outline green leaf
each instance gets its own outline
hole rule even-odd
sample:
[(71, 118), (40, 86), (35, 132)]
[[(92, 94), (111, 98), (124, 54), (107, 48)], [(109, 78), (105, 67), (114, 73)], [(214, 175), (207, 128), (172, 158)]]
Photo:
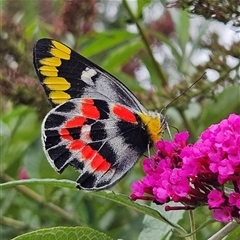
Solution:
[(173, 224), (164, 217), (157, 211), (153, 209), (148, 206), (139, 204), (140, 203), (134, 202), (128, 197), (128, 196), (110, 191), (101, 191), (99, 192), (92, 192), (93, 195), (96, 195), (104, 198), (126, 206), (131, 208), (148, 215), (159, 220), (168, 224), (169, 224), (174, 227), (178, 227), (177, 225)]
[(12, 164), (17, 165), (15, 164), (20, 164), (20, 159), (25, 153), (29, 147), (36, 139), (40, 133), (40, 123), (37, 118), (37, 116), (33, 109), (25, 106), (19, 106), (8, 112), (3, 115), (2, 120), (5, 126), (7, 125), (10, 132), (9, 136), (5, 140), (1, 147), (5, 151), (1, 153), (2, 155), (2, 159), (5, 165), (4, 166), (5, 169), (9, 168)]
[(161, 85), (160, 85), (162, 81), (161, 80), (159, 77), (159, 75), (156, 71), (156, 69), (154, 65), (153, 66), (152, 61), (149, 56), (143, 56), (142, 55), (141, 60), (144, 64), (148, 71), (150, 75), (150, 80), (153, 85), (158, 89), (156, 90), (160, 90), (161, 89)]
[[(173, 223), (163, 216), (157, 211), (145, 205), (141, 205), (136, 202), (131, 201), (129, 197), (125, 195), (112, 192), (113, 191), (104, 190), (106, 191), (92, 192), (85, 191), (86, 193), (87, 194), (91, 194), (120, 204), (136, 210), (139, 212), (146, 214), (158, 220), (166, 223), (170, 225), (176, 229), (180, 231), (183, 231), (180, 227)], [(68, 180), (46, 179), (28, 179), (26, 180), (21, 180), (13, 181), (1, 184), (0, 185), (0, 189), (6, 189), (4, 188), (14, 187), (18, 185), (34, 185), (38, 184), (43, 185), (50, 185), (60, 187), (72, 188), (76, 189), (76, 183), (72, 181)]]
[(104, 62), (103, 61), (102, 67), (107, 70), (110, 70), (114, 68), (118, 68), (126, 63), (142, 48), (143, 48), (143, 44), (141, 40), (137, 39), (136, 39), (130, 43), (122, 45), (114, 49), (108, 55), (108, 56)]
[(103, 233), (100, 232), (90, 228), (84, 227), (55, 227), (53, 228), (43, 229), (24, 234), (13, 239), (14, 240), (65, 240), (112, 240), (112, 238)]
[[(152, 217), (148, 215), (146, 215), (143, 222), (144, 226), (145, 226), (143, 230), (140, 234), (138, 239), (141, 240), (152, 239), (150, 240), (168, 239), (172, 235), (172, 231), (173, 229), (170, 225), (163, 222), (159, 222), (157, 219)], [(168, 211), (168, 212), (164, 210), (164, 206), (157, 205), (155, 204), (151, 204), (152, 209), (154, 209), (158, 211), (164, 218), (169, 220), (170, 221), (175, 225), (183, 218), (185, 211)], [(174, 228), (178, 233), (179, 234), (186, 234), (186, 233), (182, 228), (178, 227), (179, 228)], [(173, 204), (169, 203), (167, 204), (169, 205), (173, 205)], [(176, 204), (174, 202), (174, 206), (176, 206)]]
[(137, 15), (138, 19), (142, 17), (143, 8), (153, 0), (137, 0), (138, 3), (137, 8)]
[(35, 30), (37, 26), (37, 21), (35, 20), (36, 21), (31, 20), (31, 24), (30, 22), (25, 29), (25, 37), (30, 40), (34, 34)]
[[(23, 158), (24, 167), (25, 167), (27, 174), (29, 178), (41, 178), (43, 177), (42, 174), (46, 174), (46, 170), (48, 169), (41, 168), (41, 167), (43, 160), (46, 162), (48, 162), (44, 159), (46, 158), (43, 151), (42, 144), (40, 140), (40, 138), (37, 139), (37, 140), (32, 143), (26, 151), (26, 152)], [(44, 171), (41, 170), (44, 169)]]
[(126, 43), (128, 41), (136, 37), (138, 35), (127, 32), (124, 30), (119, 30), (115, 31), (99, 33), (94, 37), (92, 41), (85, 46), (81, 51), (81, 54), (87, 57), (91, 57), (92, 56), (100, 53), (118, 45), (122, 43)]
[(63, 187), (69, 188), (76, 189), (76, 183), (73, 181), (68, 180), (64, 179), (65, 180), (51, 179), (37, 179), (31, 178), (33, 179), (18, 180), (10, 181), (5, 183), (1, 183), (0, 185), (0, 189), (4, 189), (18, 186), (19, 185), (38, 185), (36, 184), (43, 185), (49, 185), (57, 187)]
[(224, 118), (228, 117), (229, 114), (234, 113), (234, 112), (239, 114), (240, 112), (240, 85), (234, 85), (236, 86), (231, 86), (227, 88), (222, 92), (216, 96), (215, 100), (214, 100), (204, 107), (203, 110), (201, 119), (202, 129), (199, 129), (199, 131), (208, 127), (212, 124), (217, 123), (224, 119)]
[(36, 1), (29, 1), (27, 5), (25, 1), (26, 0), (21, 0), (20, 3), (21, 1), (21, 6), (23, 7), (22, 11), (23, 15), (23, 19), (22, 17), (21, 21), (24, 26), (24, 27), (28, 27), (31, 23), (32, 25), (33, 19), (36, 19), (36, 14), (35, 9), (37, 9), (38, 2)]
[(190, 38), (189, 31), (190, 22), (189, 17), (189, 13), (186, 11), (182, 11), (184, 10), (180, 11), (180, 15), (177, 21), (175, 21), (176, 31), (177, 33), (178, 43), (181, 49), (182, 49), (182, 53), (184, 54), (186, 49), (186, 45)]

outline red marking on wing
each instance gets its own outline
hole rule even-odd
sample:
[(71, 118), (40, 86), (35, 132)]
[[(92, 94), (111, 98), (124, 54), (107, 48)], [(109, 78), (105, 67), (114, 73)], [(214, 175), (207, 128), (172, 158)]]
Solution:
[(94, 150), (89, 146), (85, 146), (82, 150), (82, 156), (84, 160), (89, 161), (91, 160), (91, 170), (95, 170), (103, 172), (107, 171), (110, 167), (112, 165), (105, 160), (96, 150)]
[(63, 128), (61, 129), (60, 129), (59, 133), (62, 139), (67, 140), (71, 140), (69, 141), (73, 140), (73, 139), (68, 130), (64, 128)]
[(85, 146), (82, 150), (82, 157), (85, 158), (83, 159), (88, 161), (91, 160), (93, 158), (96, 153), (96, 151), (95, 151), (89, 146)]
[(86, 119), (85, 117), (81, 117), (77, 116), (78, 117), (74, 117), (74, 118), (67, 121), (64, 125), (65, 128), (71, 128), (80, 127), (85, 123)]
[(89, 98), (90, 99), (86, 98), (82, 100), (83, 105), (85, 103), (86, 104), (93, 105), (94, 103), (94, 101), (93, 100)]
[(94, 101), (91, 99), (84, 99), (83, 103), (81, 104), (81, 108), (80, 110), (82, 113), (84, 117), (94, 119), (99, 119), (100, 117), (100, 113), (97, 107), (95, 106), (94, 105)]
[(91, 161), (91, 165), (92, 169), (103, 172), (107, 171), (110, 167), (111, 165), (110, 163), (105, 160), (107, 159), (104, 159), (98, 152), (95, 157), (94, 156), (92, 163)]
[(137, 121), (135, 116), (131, 111), (124, 107), (116, 104), (114, 105), (112, 110), (115, 115), (119, 118), (127, 122), (136, 123)]
[(79, 140), (75, 140), (69, 144), (68, 147), (69, 149), (74, 150), (81, 150), (85, 145), (83, 141)]

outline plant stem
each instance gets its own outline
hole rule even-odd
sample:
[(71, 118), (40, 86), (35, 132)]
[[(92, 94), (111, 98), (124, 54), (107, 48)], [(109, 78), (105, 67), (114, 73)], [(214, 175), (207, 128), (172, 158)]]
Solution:
[(208, 240), (220, 240), (224, 238), (226, 235), (227, 237), (227, 234), (231, 232), (231, 231), (239, 226), (239, 224), (235, 222), (229, 222), (228, 224), (212, 236), (213, 237), (208, 238)]
[(151, 59), (156, 71), (158, 74), (160, 78), (163, 83), (163, 85), (167, 85), (167, 80), (163, 72), (158, 63), (155, 59), (153, 55), (152, 51), (150, 47), (150, 42), (149, 44), (148, 39), (141, 24), (135, 16), (129, 6), (126, 0), (122, 0), (123, 5), (126, 9), (130, 16), (130, 17), (132, 20), (136, 25), (138, 29), (139, 33), (140, 34), (147, 51)]
[[(193, 210), (189, 210), (188, 213), (189, 211), (189, 216), (190, 222), (191, 232), (195, 232), (196, 228), (195, 223), (194, 214)], [(192, 234), (194, 235), (191, 235), (191, 239), (194, 240), (196, 240), (196, 233)]]
[(27, 229), (30, 227), (28, 226), (24, 223), (24, 222), (13, 219), (8, 217), (2, 216), (0, 220), (1, 224), (4, 225), (8, 226), (13, 227), (16, 229), (23, 230), (23, 229)]

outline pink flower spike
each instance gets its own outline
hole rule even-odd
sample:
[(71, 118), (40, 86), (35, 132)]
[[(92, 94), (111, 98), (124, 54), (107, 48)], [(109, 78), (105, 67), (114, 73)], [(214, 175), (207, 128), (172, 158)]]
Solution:
[(218, 168), (219, 174), (219, 175), (223, 175), (222, 176), (227, 178), (228, 176), (233, 174), (234, 172), (234, 170), (231, 164), (228, 160), (229, 159), (223, 159), (220, 163)]
[(154, 162), (155, 161), (150, 158), (145, 158), (142, 163), (144, 172), (148, 174), (152, 172), (154, 167), (155, 166), (151, 166), (151, 162), (153, 165)]
[[(240, 144), (239, 145), (238, 147), (238, 144), (235, 145), (237, 146), (231, 146), (228, 150), (228, 158), (232, 165), (234, 166), (238, 166), (240, 162)], [(240, 136), (239, 138), (239, 143), (240, 143)]]
[[(240, 115), (232, 114), (227, 118), (218, 123), (211, 126), (203, 132), (198, 142), (191, 144), (186, 144), (188, 137), (188, 132), (177, 133), (172, 141), (167, 141), (161, 140), (156, 143), (157, 151), (155, 155), (148, 159), (144, 159), (143, 168), (145, 175), (139, 182), (133, 185), (131, 199), (137, 199), (148, 200), (160, 204), (167, 203), (171, 201), (183, 203), (185, 210), (193, 209), (199, 206), (208, 205), (209, 209), (213, 211), (213, 217), (220, 222), (226, 222), (230, 221), (234, 218), (240, 220)], [(229, 185), (225, 186), (226, 182)]]
[(167, 156), (172, 155), (173, 151), (174, 153), (174, 148), (173, 143), (172, 143), (168, 141), (158, 141), (156, 144), (157, 149), (163, 154), (161, 155)]
[(153, 193), (156, 198), (156, 200), (160, 203), (165, 203), (167, 201), (168, 197), (168, 191), (165, 189), (160, 187), (157, 187), (153, 188)]
[(230, 124), (232, 125), (232, 128), (235, 133), (239, 135), (240, 135), (240, 120), (239, 116), (235, 114), (231, 114), (228, 119)]
[(174, 140), (176, 144), (180, 146), (182, 148), (186, 146), (186, 142), (189, 137), (189, 133), (186, 131), (184, 132), (180, 132), (182, 133), (175, 134)]
[(222, 222), (228, 222), (232, 220), (232, 208), (227, 206), (222, 208), (216, 209), (214, 209), (213, 212), (213, 216), (217, 221)]
[(208, 194), (207, 198), (208, 196), (208, 203), (210, 207), (210, 208), (214, 208), (218, 207), (223, 203), (224, 203), (225, 200), (224, 200), (222, 192), (221, 192), (217, 190), (213, 190)]
[(240, 211), (240, 193), (232, 192), (234, 193), (230, 193), (229, 196), (229, 202), (232, 206), (236, 206)]

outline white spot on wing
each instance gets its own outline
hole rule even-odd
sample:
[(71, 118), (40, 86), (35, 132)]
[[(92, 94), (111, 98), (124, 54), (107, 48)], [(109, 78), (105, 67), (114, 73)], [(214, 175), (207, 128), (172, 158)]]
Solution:
[(91, 127), (90, 125), (89, 125), (83, 125), (81, 129), (81, 140), (85, 142), (86, 143), (92, 142), (91, 141), (90, 135)]
[(86, 68), (86, 70), (82, 72), (81, 79), (83, 81), (87, 84), (90, 85), (94, 85), (92, 77), (96, 75), (97, 75), (97, 73), (94, 69)]

